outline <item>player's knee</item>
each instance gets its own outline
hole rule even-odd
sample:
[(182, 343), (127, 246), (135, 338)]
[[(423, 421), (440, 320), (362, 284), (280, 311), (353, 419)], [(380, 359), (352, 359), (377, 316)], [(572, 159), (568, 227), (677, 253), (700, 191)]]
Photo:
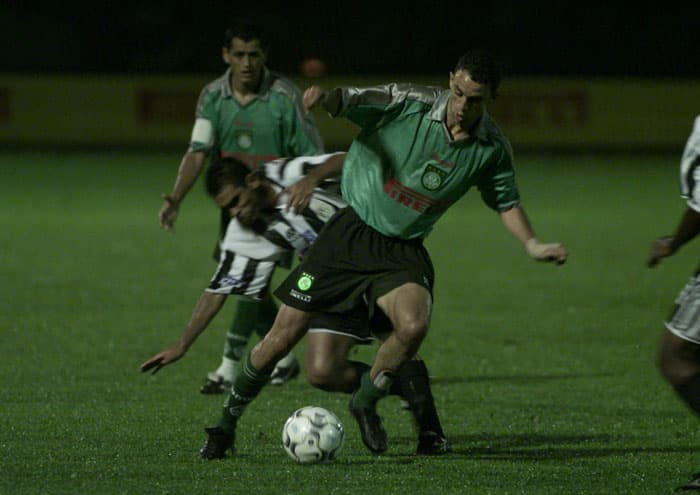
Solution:
[(334, 391), (337, 386), (335, 373), (331, 366), (326, 363), (316, 362), (310, 366), (307, 365), (305, 370), (308, 383), (312, 386), (327, 391)]
[(402, 342), (414, 344), (419, 344), (426, 337), (428, 330), (428, 323), (422, 319), (416, 318), (405, 318), (395, 327), (394, 331), (396, 335)]

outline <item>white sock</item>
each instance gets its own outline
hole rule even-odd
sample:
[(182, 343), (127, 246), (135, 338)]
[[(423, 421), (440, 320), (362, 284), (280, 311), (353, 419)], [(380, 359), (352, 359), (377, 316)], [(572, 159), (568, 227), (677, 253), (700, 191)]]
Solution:
[(277, 362), (276, 367), (288, 367), (292, 365), (295, 360), (295, 357), (291, 351), (289, 354), (288, 354)]
[(220, 376), (221, 376), (227, 381), (233, 381), (237, 368), (239, 361), (231, 359), (227, 357), (222, 357), (222, 361), (216, 372)]

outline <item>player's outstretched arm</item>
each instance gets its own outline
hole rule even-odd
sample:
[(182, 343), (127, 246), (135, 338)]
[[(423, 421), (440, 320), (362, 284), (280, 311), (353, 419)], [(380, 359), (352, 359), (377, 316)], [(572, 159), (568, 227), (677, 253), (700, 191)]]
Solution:
[(198, 301), (194, 309), (193, 314), (180, 339), (176, 344), (156, 354), (141, 364), (140, 369), (143, 372), (150, 371), (154, 374), (167, 365), (175, 362), (182, 358), (190, 347), (201, 333), (205, 330), (212, 319), (219, 311), (226, 299), (227, 295), (208, 292), (203, 292)]
[(530, 257), (538, 261), (548, 262), (552, 262), (558, 265), (565, 263), (568, 257), (568, 250), (560, 243), (542, 243), (535, 238), (534, 232), (526, 215), (524, 209), (520, 206), (516, 206), (500, 213), (501, 220), (506, 229), (522, 243)]
[(313, 169), (305, 176), (293, 184), (284, 189), (281, 193), (286, 193), (288, 196), (287, 204), (285, 209), (288, 213), (292, 209), (296, 214), (302, 211), (308, 206), (315, 188), (323, 181), (330, 178), (335, 178), (340, 176), (345, 159), (346, 153), (338, 153), (329, 156), (327, 160)]
[(329, 91), (324, 90), (318, 86), (314, 85), (306, 89), (303, 94), (302, 101), (303, 108), (307, 113), (316, 106), (320, 104), (332, 116), (336, 116), (340, 108), (342, 100), (342, 93), (339, 88)]
[(190, 151), (183, 156), (172, 192), (169, 194), (162, 194), (163, 203), (159, 212), (159, 221), (161, 228), (171, 232), (174, 228), (175, 223), (179, 211), (179, 207), (182, 202), (201, 172), (204, 164), (205, 152), (194, 152)]
[(665, 236), (657, 238), (652, 244), (649, 256), (646, 263), (648, 267), (655, 267), (663, 258), (671, 256), (682, 246), (697, 236), (700, 231), (700, 213), (691, 208), (687, 208), (682, 216), (674, 234), (670, 236)]

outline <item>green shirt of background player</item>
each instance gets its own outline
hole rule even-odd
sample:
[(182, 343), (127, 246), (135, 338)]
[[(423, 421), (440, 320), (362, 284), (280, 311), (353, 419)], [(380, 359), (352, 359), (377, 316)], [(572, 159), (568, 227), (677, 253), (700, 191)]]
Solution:
[(434, 275), (432, 264), (422, 241), (445, 210), (473, 186), (477, 187), (487, 205), (497, 211), (506, 229), (522, 243), (527, 253), (536, 260), (565, 263), (569, 252), (559, 243), (539, 243), (520, 203), (513, 175), (510, 145), (486, 112), (486, 100), (495, 97), (501, 77), (492, 58), (483, 51), (469, 51), (459, 60), (449, 78), (449, 90), (440, 91), (429, 88), (391, 84), (372, 88), (338, 88), (326, 94), (318, 87), (309, 88), (303, 98), (308, 109), (321, 102), (332, 115), (346, 115), (363, 127), (346, 155), (342, 178), (343, 196), (351, 206), (338, 212), (326, 225), (305, 257), (274, 293), (283, 303), (268, 335), (252, 349), (242, 372), (235, 380), (215, 435), (211, 430), (200, 455), (208, 459), (222, 457), (234, 441), (237, 421), (250, 401), (259, 393), (276, 361), (302, 338), (314, 310), (342, 311), (347, 304), (366, 299), (371, 311), (380, 311), (390, 319), (392, 331), (379, 348), (370, 371), (362, 375), (361, 384), (350, 402), (350, 410), (356, 419), (365, 445), (376, 454), (388, 449), (387, 434), (376, 411), (376, 403), (389, 392), (396, 370), (415, 356), (428, 331), (431, 312)]
[[(279, 157), (319, 154), (323, 152), (322, 140), (311, 116), (303, 110), (301, 91), (290, 81), (265, 67), (268, 46), (263, 31), (256, 25), (242, 21), (226, 31), (221, 54), (228, 68), (224, 74), (204, 87), (199, 96), (189, 148), (182, 158), (174, 186), (170, 194), (162, 194), (164, 201), (159, 213), (160, 226), (169, 231), (173, 229), (182, 202), (201, 173), (207, 157), (215, 159), (225, 156), (234, 156), (252, 167)], [(200, 390), (204, 393), (221, 393), (233, 379), (237, 363), (245, 351), (249, 336), (254, 331), (263, 336), (274, 319), (277, 308), (269, 294), (259, 302), (238, 298), (235, 315), (228, 334), (221, 364), (217, 370), (208, 374), (206, 383)], [(291, 355), (280, 362), (278, 384), (298, 372), (298, 365)], [(221, 233), (225, 231), (225, 218), (222, 217)]]

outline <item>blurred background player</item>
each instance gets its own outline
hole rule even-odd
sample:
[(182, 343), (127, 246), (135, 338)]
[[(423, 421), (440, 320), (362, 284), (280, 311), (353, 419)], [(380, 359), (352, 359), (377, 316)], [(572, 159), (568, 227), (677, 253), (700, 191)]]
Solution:
[[(235, 158), (225, 158), (215, 161), (206, 172), (207, 192), (231, 218), (221, 244), (222, 254), (219, 266), (208, 287), (200, 297), (190, 320), (177, 344), (155, 355), (142, 365), (142, 371), (154, 371), (181, 358), (218, 312), (229, 295), (236, 294), (256, 298), (269, 286), (275, 260), (291, 251), (302, 255), (313, 242), (318, 231), (345, 203), (336, 195), (325, 192), (336, 187), (322, 180), (339, 173), (345, 153), (277, 160), (266, 164), (257, 172), (250, 172), (244, 164)], [(349, 353), (354, 345), (371, 343), (370, 327), (379, 338), (389, 332), (387, 319), (378, 313), (370, 324), (367, 305), (361, 303), (345, 313), (319, 313), (312, 319), (307, 341), (306, 364), (307, 380), (314, 386), (324, 390), (351, 393), (359, 387), (362, 374), (370, 368), (366, 363), (349, 360)], [(442, 455), (450, 450), (435, 407), (427, 368), (421, 359), (416, 356), (398, 371), (392, 393), (402, 397), (408, 404), (418, 431), (417, 455)], [(231, 445), (213, 442), (212, 450), (203, 455), (208, 458), (220, 458)], [(226, 433), (215, 428), (207, 430), (210, 435), (226, 437)], [(326, 190), (312, 188), (317, 185), (327, 185)]]
[[(181, 204), (202, 170), (206, 159), (233, 156), (243, 161), (252, 169), (265, 162), (284, 156), (314, 155), (324, 152), (320, 134), (311, 116), (302, 109), (300, 90), (289, 80), (267, 68), (268, 40), (259, 26), (244, 20), (226, 30), (222, 50), (222, 59), (229, 66), (224, 74), (204, 87), (199, 96), (189, 149), (182, 158), (172, 193), (163, 195), (164, 201), (159, 213), (160, 226), (167, 230), (173, 230)], [(200, 391), (205, 394), (222, 394), (232, 382), (253, 330), (262, 337), (272, 325), (278, 308), (267, 290), (259, 299), (238, 298), (235, 313), (227, 334), (221, 363), (216, 370), (207, 374), (206, 380)], [(290, 353), (278, 362), (271, 378), (271, 384), (279, 385), (299, 374), (299, 363)], [(220, 238), (224, 234), (229, 217), (221, 215)], [(218, 260), (218, 244), (214, 256)], [(289, 267), (282, 259), (279, 264)]]
[[(698, 268), (676, 298), (674, 310), (665, 323), (665, 329), (660, 346), (658, 364), (662, 375), (682, 399), (696, 414), (700, 414), (700, 270)], [(684, 149), (680, 165), (681, 196), (687, 200), (687, 206), (679, 222), (673, 235), (661, 237), (654, 241), (647, 263), (648, 267), (654, 267), (664, 258), (673, 255), (683, 245), (696, 237), (700, 230), (700, 115), (695, 120), (693, 129)], [(696, 473), (689, 483), (679, 488), (685, 490), (700, 490), (700, 473)]]
[(309, 108), (320, 102), (332, 116), (345, 116), (362, 128), (346, 155), (341, 182), (343, 198), (348, 204), (325, 227), (300, 263), (274, 293), (283, 301), (270, 333), (254, 347), (244, 363), (244, 371), (236, 377), (217, 427), (226, 435), (209, 435), (201, 452), (205, 458), (219, 447), (233, 444), (238, 420), (266, 383), (278, 359), (288, 353), (305, 334), (314, 311), (342, 312), (365, 300), (371, 316), (379, 310), (389, 318), (391, 333), (381, 344), (370, 370), (365, 371), (349, 405), (367, 447), (374, 453), (383, 453), (388, 447), (387, 435), (376, 409), (377, 402), (388, 394), (400, 368), (414, 357), (427, 333), (431, 314), (435, 270), (423, 242), (441, 216), (473, 186), (479, 190), (486, 205), (497, 212), (503, 225), (523, 246), (527, 254), (536, 260), (563, 264), (569, 253), (560, 243), (539, 243), (520, 203), (509, 142), (486, 111), (486, 100), (496, 97), (501, 75), (487, 51), (471, 50), (461, 57), (449, 75), (449, 89), (431, 88), (408, 84), (389, 84), (367, 88), (343, 87), (326, 94), (313, 86), (304, 93), (305, 105)]

